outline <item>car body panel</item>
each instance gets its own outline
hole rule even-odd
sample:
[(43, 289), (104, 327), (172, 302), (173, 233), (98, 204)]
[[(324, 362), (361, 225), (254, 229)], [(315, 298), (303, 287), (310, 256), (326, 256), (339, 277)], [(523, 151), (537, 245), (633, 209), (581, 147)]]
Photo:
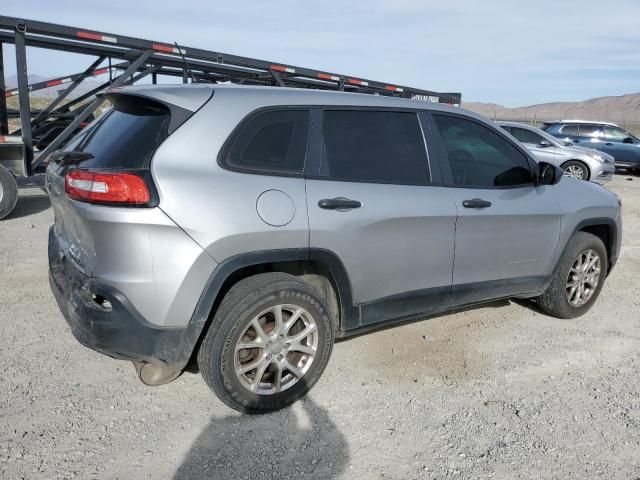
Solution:
[[(560, 217), (561, 211), (554, 188), (549, 186), (526, 186), (521, 188), (503, 189), (459, 188), (451, 189), (459, 214), (456, 226), (456, 243), (453, 282), (454, 286), (519, 278), (545, 278), (553, 268), (553, 254), (558, 243), (561, 225)], [(463, 201), (478, 198), (491, 202), (491, 206), (483, 209), (463, 208)], [(475, 297), (472, 301), (481, 300)]]
[[(456, 216), (456, 207), (447, 189), (436, 187), (375, 184), (308, 179), (307, 184), (309, 210), (310, 248), (322, 248), (335, 252), (342, 260), (351, 280), (354, 300), (358, 304), (365, 303), (406, 292), (451, 286)], [(362, 207), (348, 211), (324, 210), (318, 206), (319, 199), (344, 197), (361, 201)]]

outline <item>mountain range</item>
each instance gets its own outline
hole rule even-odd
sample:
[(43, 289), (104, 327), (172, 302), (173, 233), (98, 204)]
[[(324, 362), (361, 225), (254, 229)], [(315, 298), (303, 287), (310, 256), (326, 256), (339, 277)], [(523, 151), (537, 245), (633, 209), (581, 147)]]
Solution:
[(640, 122), (640, 93), (601, 97), (578, 102), (555, 102), (512, 108), (492, 103), (470, 102), (463, 102), (462, 106), (467, 109), (478, 113), (491, 119), (506, 120), (538, 121), (564, 119), (575, 119), (609, 121), (620, 123), (630, 122), (635, 123)]

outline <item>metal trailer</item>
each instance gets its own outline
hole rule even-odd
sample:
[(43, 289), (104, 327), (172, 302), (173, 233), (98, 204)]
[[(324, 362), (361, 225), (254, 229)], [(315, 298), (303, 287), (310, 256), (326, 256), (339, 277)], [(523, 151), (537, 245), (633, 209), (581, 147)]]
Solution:
[[(103, 101), (98, 94), (110, 87), (130, 85), (150, 75), (154, 85), (160, 75), (182, 78), (183, 83), (195, 82), (218, 83), (225, 82), (279, 87), (288, 86), (382, 95), (459, 105), (461, 101), (461, 93), (441, 93), (335, 73), (183, 46), (178, 44), (148, 40), (79, 28), (4, 16), (0, 16), (0, 219), (9, 214), (17, 201), (19, 187), (40, 186), (44, 168), (43, 161), (51, 152), (64, 146), (67, 141), (90, 120)], [(96, 60), (82, 72), (29, 85), (26, 46), (95, 56)], [(3, 43), (14, 44), (15, 50), (18, 86), (13, 89), (6, 90), (2, 47)], [(59, 85), (65, 86), (43, 110), (31, 109), (30, 92)], [(91, 90), (69, 101), (68, 97), (86, 78), (107, 74), (109, 78)], [(18, 96), (20, 109), (10, 111), (7, 107), (7, 97)], [(8, 118), (20, 118), (20, 129), (9, 133)]]

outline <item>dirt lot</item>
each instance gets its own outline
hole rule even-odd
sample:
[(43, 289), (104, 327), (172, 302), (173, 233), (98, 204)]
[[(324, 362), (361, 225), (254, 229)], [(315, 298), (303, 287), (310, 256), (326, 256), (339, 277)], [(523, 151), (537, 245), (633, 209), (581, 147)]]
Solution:
[(53, 216), (46, 197), (39, 191), (26, 192), (14, 214), (0, 224), (0, 479), (98, 478), (102, 479), (299, 478), (382, 479), (445, 478), (599, 478), (632, 480), (640, 477), (640, 177), (619, 174), (609, 187), (623, 197), (625, 228), (622, 255), (593, 310), (583, 318), (564, 322), (541, 315), (528, 306), (507, 301), (374, 333), (338, 343), (327, 371), (306, 400), (285, 411), (258, 417), (243, 416), (226, 408), (210, 392), (198, 375), (186, 374), (170, 385), (153, 388), (140, 385), (130, 364), (109, 359), (82, 347), (72, 337), (47, 286), (46, 238)]

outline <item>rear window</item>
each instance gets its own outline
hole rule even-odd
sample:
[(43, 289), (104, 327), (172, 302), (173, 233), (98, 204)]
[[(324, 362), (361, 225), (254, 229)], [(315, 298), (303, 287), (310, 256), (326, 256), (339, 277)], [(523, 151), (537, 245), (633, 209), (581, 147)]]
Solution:
[(309, 110), (273, 110), (261, 112), (251, 117), (237, 132), (224, 159), (224, 164), (231, 169), (248, 172), (291, 175), (299, 175), (303, 173), (309, 127)]
[(152, 156), (157, 148), (168, 136), (170, 120), (170, 113), (167, 108), (159, 104), (141, 99), (121, 98), (114, 104), (113, 108), (102, 117), (98, 121), (70, 143), (67, 149), (90, 153), (95, 157), (82, 162), (82, 168), (111, 168), (134, 169), (148, 167)]

